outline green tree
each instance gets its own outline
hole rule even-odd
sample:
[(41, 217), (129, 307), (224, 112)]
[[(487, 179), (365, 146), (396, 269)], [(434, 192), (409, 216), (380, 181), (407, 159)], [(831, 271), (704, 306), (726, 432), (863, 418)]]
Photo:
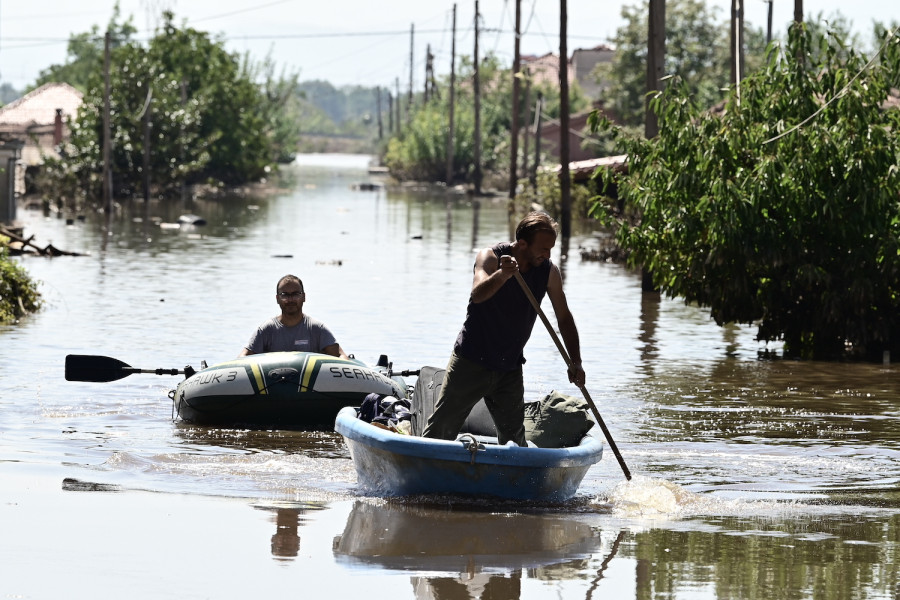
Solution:
[[(50, 82), (65, 82), (84, 93), (88, 91), (91, 77), (102, 70), (104, 59), (105, 35), (95, 24), (90, 31), (71, 35), (67, 47), (67, 62), (61, 65), (52, 65), (40, 72), (33, 88), (35, 88)], [(110, 45), (112, 50), (131, 43), (136, 30), (130, 18), (123, 22), (120, 18), (120, 8), (117, 0), (113, 12), (105, 31), (110, 32)]]
[(9, 82), (3, 82), (0, 86), (0, 106), (10, 103), (22, 96), (22, 93), (14, 88)]
[[(717, 8), (707, 6), (705, 0), (667, 0), (666, 5), (666, 51), (664, 73), (671, 75), (677, 75), (700, 105), (710, 107), (722, 100), (730, 79), (730, 26), (727, 19), (717, 21)], [(623, 6), (621, 14), (626, 23), (617, 30), (612, 42), (617, 48), (612, 62), (598, 65), (596, 72), (598, 80), (609, 83), (601, 95), (604, 105), (621, 118), (623, 123), (632, 126), (641, 126), (644, 121), (645, 99), (647, 90), (646, 77), (647, 40), (649, 5), (647, 0), (643, 0), (639, 5)], [(745, 26), (745, 69), (749, 74), (763, 63), (765, 47), (765, 34), (762, 29)]]
[[(449, 75), (439, 82), (439, 95), (423, 106), (421, 97), (417, 99), (415, 112), (409, 125), (404, 124), (400, 133), (389, 140), (384, 160), (392, 175), (400, 179), (428, 181), (445, 181), (446, 166), (449, 102)], [(481, 105), (482, 167), (483, 173), (508, 171), (509, 143), (512, 110), (511, 93), (512, 83), (511, 70), (501, 68), (497, 57), (489, 56), (483, 60), (479, 72), (482, 88)], [(474, 69), (470, 57), (462, 56), (456, 79), (457, 84), (454, 117), (454, 182), (471, 181), (474, 169), (474, 97), (471, 83)], [(532, 96), (542, 92), (545, 102), (545, 110), (551, 118), (559, 117), (559, 88), (543, 85), (532, 88)], [(576, 112), (589, 106), (587, 100), (575, 89), (570, 102), (570, 112)], [(523, 115), (531, 108), (521, 104), (520, 109)], [(519, 123), (526, 123), (523, 117)]]
[(298, 86), (298, 90), (301, 95), (310, 104), (326, 115), (329, 120), (336, 125), (343, 123), (347, 117), (347, 95), (328, 81), (320, 80), (302, 81)]
[[(226, 51), (223, 42), (195, 29), (174, 26), (174, 14), (166, 12), (162, 29), (144, 47), (131, 41), (111, 51), (110, 90), (113, 182), (115, 195), (129, 195), (141, 189), (144, 174), (144, 114), (149, 108), (152, 126), (149, 148), (151, 181), (161, 193), (171, 192), (186, 184), (210, 181), (228, 184), (238, 184), (263, 178), (278, 161), (292, 158), (300, 132), (296, 122), (291, 122), (289, 108), (296, 84), (296, 76), (276, 77), (270, 59), (257, 66)], [(102, 68), (91, 73), (82, 106), (71, 128), (71, 138), (61, 160), (47, 160), (43, 191), (65, 197), (97, 197), (101, 191), (103, 81)]]
[[(617, 182), (619, 198), (636, 214), (633, 220), (614, 217), (620, 245), (631, 252), (631, 261), (648, 269), (660, 291), (709, 308), (716, 323), (756, 323), (760, 341), (784, 340), (785, 354), (814, 358), (840, 357), (847, 350), (879, 357), (882, 350), (900, 351), (900, 174), (900, 110), (884, 107), (892, 88), (900, 84), (900, 38), (889, 37), (873, 66), (838, 35), (813, 36), (806, 26), (794, 26), (783, 53), (773, 46), (765, 68), (742, 81), (739, 98), (732, 92), (722, 114), (713, 114), (698, 106), (687, 85), (670, 85), (651, 102), (660, 119), (660, 135), (652, 140), (627, 138), (628, 174), (605, 174), (606, 182)], [(614, 212), (602, 201), (595, 204), (595, 214), (608, 218)]]
[[(393, 176), (402, 180), (445, 181), (446, 173), (449, 100), (449, 76), (439, 82), (439, 94), (423, 105), (421, 96), (416, 99), (416, 108), (409, 123), (402, 123), (400, 134), (389, 139), (384, 161)], [(493, 83), (483, 86), (481, 106), (482, 140), (482, 163), (485, 173), (499, 164), (504, 143), (504, 133), (508, 137), (510, 125), (509, 113), (510, 107), (509, 95), (511, 88), (508, 75), (499, 66), (499, 62), (494, 57), (487, 57), (480, 68), (481, 81)], [(454, 122), (454, 179), (467, 179), (474, 165), (474, 101), (471, 86), (458, 85), (455, 99)], [(471, 80), (473, 67), (468, 57), (462, 57), (456, 82)]]
[(0, 323), (6, 323), (13, 322), (27, 314), (36, 311), (41, 307), (42, 301), (37, 288), (37, 283), (30, 277), (22, 266), (10, 259), (8, 244), (10, 239), (0, 234)]
[[(377, 88), (360, 86), (344, 86), (337, 88), (327, 81), (313, 80), (300, 83), (298, 87), (298, 100), (303, 116), (303, 133), (307, 135), (351, 138), (359, 140), (374, 152), (378, 132), (377, 125)], [(386, 98), (383, 98), (382, 110), (386, 121), (387, 113)], [(383, 129), (387, 129), (387, 123), (383, 122)]]

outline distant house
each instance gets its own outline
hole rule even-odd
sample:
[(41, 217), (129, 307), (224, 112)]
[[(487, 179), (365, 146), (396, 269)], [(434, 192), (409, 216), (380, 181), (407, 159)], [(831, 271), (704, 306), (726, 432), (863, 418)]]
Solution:
[(47, 83), (0, 109), (0, 140), (17, 140), (24, 143), (17, 171), (16, 192), (21, 195), (25, 190), (25, 170), (38, 168), (44, 161), (45, 156), (59, 157), (58, 150), (59, 146), (69, 135), (66, 123), (67, 118), (74, 118), (82, 102), (83, 94), (68, 83)]
[[(588, 140), (588, 129), (587, 122), (591, 111), (586, 111), (581, 113), (570, 115), (568, 140), (570, 161), (581, 161), (598, 157), (598, 149), (590, 144)], [(541, 129), (541, 151), (557, 159), (559, 158), (561, 137), (560, 132), (560, 122), (556, 120), (548, 120), (543, 123)]]
[[(529, 55), (523, 55), (521, 58), (521, 70), (528, 73), (531, 77), (535, 85), (540, 85), (545, 84), (558, 89), (559, 83), (559, 54), (549, 53), (541, 56)], [(574, 81), (574, 74), (570, 69), (568, 72), (568, 80), (570, 84)]]
[[(593, 71), (597, 64), (613, 62), (614, 51), (610, 46), (600, 45), (592, 48), (574, 50), (568, 62), (568, 79), (569, 83), (577, 82), (586, 97), (593, 101), (597, 99), (604, 86), (596, 80)], [(541, 56), (529, 55), (521, 56), (522, 69), (530, 74), (535, 84), (547, 84), (557, 88), (559, 84), (559, 54), (549, 53)]]
[(578, 83), (585, 95), (592, 100), (598, 100), (601, 91), (606, 87), (603, 83), (597, 81), (593, 73), (596, 66), (601, 63), (612, 63), (615, 51), (607, 45), (600, 45), (592, 48), (574, 50), (570, 62), (574, 78)]

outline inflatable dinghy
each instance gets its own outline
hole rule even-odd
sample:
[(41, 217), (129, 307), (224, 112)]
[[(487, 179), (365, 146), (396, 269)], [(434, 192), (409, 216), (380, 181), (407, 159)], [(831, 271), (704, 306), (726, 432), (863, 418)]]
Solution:
[(388, 366), (371, 368), (354, 359), (343, 359), (324, 354), (301, 352), (276, 352), (248, 356), (207, 367), (186, 378), (170, 394), (177, 413), (184, 422), (202, 425), (291, 428), (330, 428), (339, 410), (346, 406), (358, 406), (369, 393), (385, 394), (403, 398), (408, 393), (401, 378), (391, 378)]

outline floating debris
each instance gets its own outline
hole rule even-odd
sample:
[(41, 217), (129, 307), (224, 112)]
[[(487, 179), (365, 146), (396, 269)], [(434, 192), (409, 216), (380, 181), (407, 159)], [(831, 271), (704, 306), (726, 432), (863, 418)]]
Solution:
[(41, 247), (34, 242), (34, 235), (25, 238), (21, 235), (5, 227), (0, 226), (0, 235), (7, 237), (10, 241), (8, 245), (11, 255), (35, 254), (52, 257), (57, 256), (82, 256), (83, 254), (75, 252), (71, 252), (58, 249), (51, 244)]
[(179, 216), (178, 221), (179, 225), (185, 225), (202, 226), (207, 224), (206, 220), (201, 217), (197, 215), (191, 214), (187, 214)]

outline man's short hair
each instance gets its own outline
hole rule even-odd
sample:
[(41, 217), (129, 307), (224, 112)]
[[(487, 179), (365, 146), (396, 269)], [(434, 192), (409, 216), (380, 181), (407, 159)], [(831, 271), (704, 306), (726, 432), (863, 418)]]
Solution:
[(524, 217), (517, 226), (515, 234), (517, 241), (521, 239), (528, 243), (532, 243), (536, 234), (543, 231), (550, 233), (557, 237), (559, 234), (557, 222), (544, 212), (534, 211)]
[(282, 284), (289, 281), (294, 281), (298, 283), (301, 288), (301, 292), (303, 292), (304, 288), (302, 280), (298, 277), (292, 274), (288, 274), (279, 279), (276, 285), (276, 293), (278, 293)]

